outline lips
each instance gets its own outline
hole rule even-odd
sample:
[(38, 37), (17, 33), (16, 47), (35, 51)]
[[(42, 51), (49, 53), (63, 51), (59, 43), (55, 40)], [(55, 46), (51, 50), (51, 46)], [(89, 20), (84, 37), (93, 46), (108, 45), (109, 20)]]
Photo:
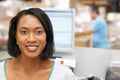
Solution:
[(32, 51), (32, 52), (37, 50), (38, 46), (34, 45), (30, 45), (25, 47), (30, 51)]

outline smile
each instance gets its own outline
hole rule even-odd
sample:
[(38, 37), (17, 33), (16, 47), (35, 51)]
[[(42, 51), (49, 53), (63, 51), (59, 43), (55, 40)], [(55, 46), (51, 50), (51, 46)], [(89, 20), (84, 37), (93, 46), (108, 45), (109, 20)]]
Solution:
[(36, 51), (38, 47), (39, 46), (26, 46), (26, 48), (30, 51)]

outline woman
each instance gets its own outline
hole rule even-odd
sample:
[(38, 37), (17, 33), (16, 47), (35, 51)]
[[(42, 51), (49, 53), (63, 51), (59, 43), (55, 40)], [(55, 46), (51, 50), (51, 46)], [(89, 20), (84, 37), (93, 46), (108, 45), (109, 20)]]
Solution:
[(9, 33), (8, 44), (8, 52), (13, 58), (10, 60), (1, 62), (0, 65), (0, 80), (76, 80), (75, 76), (70, 69), (58, 63), (51, 60), (49, 59), (52, 57), (54, 50), (53, 31), (51, 23), (48, 17), (44, 12), (44, 11), (39, 8), (32, 8), (24, 10), (23, 10), (18, 13), (15, 17), (13, 17), (10, 23)]

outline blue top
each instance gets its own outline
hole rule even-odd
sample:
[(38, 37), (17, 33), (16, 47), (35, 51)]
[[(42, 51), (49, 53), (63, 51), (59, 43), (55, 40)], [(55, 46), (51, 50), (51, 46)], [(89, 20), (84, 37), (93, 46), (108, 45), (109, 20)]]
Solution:
[(96, 48), (109, 48), (108, 43), (108, 34), (107, 30), (108, 32), (108, 27), (106, 22), (105, 21), (102, 17), (98, 17), (93, 23), (90, 27), (90, 29), (92, 29), (94, 31), (92, 37), (93, 35), (93, 47)]

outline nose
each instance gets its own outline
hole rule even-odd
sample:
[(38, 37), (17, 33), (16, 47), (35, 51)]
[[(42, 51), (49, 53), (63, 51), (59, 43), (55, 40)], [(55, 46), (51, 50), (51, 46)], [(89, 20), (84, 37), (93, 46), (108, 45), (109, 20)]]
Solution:
[(30, 33), (28, 36), (27, 41), (31, 42), (35, 42), (36, 40), (35, 34), (34, 33)]

